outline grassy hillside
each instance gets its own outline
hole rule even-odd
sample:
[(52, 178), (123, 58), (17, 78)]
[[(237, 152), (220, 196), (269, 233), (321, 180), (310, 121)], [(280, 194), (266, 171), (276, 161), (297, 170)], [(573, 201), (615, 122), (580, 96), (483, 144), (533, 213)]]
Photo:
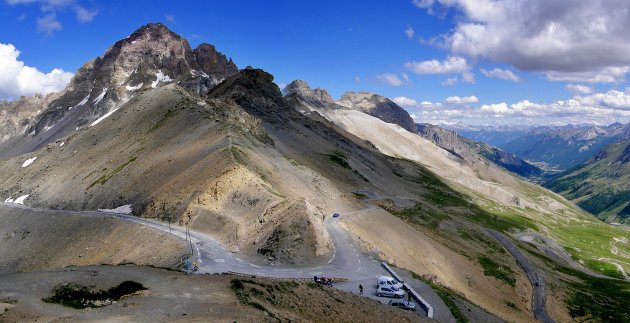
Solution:
[(579, 206), (605, 220), (625, 223), (630, 222), (630, 169), (630, 141), (624, 141), (620, 143), (609, 145), (594, 157), (586, 162), (557, 176), (544, 184), (548, 188), (572, 200)]

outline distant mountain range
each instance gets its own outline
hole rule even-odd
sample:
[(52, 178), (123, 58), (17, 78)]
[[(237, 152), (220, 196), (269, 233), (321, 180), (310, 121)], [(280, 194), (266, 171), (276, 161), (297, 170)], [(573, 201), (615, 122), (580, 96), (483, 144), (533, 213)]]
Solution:
[(615, 123), (608, 126), (580, 125), (550, 126), (502, 126), (474, 127), (457, 124), (444, 126), (448, 129), (453, 130), (462, 136), (478, 141), (483, 141), (513, 154), (527, 161), (552, 170), (561, 171), (578, 165), (592, 157), (609, 144), (615, 143), (630, 138), (630, 124)]
[(438, 126), (429, 124), (417, 124), (417, 133), (423, 137), (433, 142), (440, 147), (463, 159), (476, 162), (485, 162), (489, 161), (513, 173), (532, 180), (539, 180), (544, 171), (538, 167), (531, 164), (514, 155), (481, 141), (478, 142), (458, 135), (455, 131), (447, 130)]

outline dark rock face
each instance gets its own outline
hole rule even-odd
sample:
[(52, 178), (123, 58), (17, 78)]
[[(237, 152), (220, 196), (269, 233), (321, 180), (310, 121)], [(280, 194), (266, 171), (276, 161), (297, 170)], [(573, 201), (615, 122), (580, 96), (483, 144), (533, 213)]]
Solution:
[(41, 108), (42, 112), (30, 120), (24, 134), (34, 137), (29, 140), (38, 144), (21, 149), (12, 149), (7, 155), (14, 155), (36, 149), (48, 143), (80, 129), (88, 127), (94, 121), (128, 101), (144, 90), (175, 82), (179, 82), (185, 88), (197, 93), (203, 94), (226, 78), (239, 71), (233, 61), (217, 51), (213, 45), (201, 44), (193, 51), (187, 40), (176, 34), (160, 23), (153, 23), (141, 27), (128, 37), (117, 42), (106, 51), (104, 55), (87, 63), (80, 68), (66, 88), (56, 98)]
[(382, 96), (373, 93), (365, 92), (346, 92), (337, 103), (345, 107), (361, 111), (378, 118), (386, 122), (400, 125), (400, 126), (409, 131), (415, 133), (416, 129), (415, 123), (407, 111), (402, 108), (392, 101)]
[(273, 81), (272, 75), (260, 69), (254, 69), (250, 67), (242, 70), (238, 73), (228, 78), (223, 82), (209, 91), (208, 96), (215, 98), (225, 98), (233, 100), (238, 104), (251, 110), (257, 114), (265, 114), (276, 108), (285, 109), (289, 108), (284, 103), (280, 89)]
[(237, 73), (238, 69), (230, 57), (229, 61), (226, 56), (216, 50), (216, 49), (213, 45), (204, 43), (198, 46), (194, 51), (194, 56), (200, 70), (208, 74), (216, 77), (222, 79), (226, 78)]

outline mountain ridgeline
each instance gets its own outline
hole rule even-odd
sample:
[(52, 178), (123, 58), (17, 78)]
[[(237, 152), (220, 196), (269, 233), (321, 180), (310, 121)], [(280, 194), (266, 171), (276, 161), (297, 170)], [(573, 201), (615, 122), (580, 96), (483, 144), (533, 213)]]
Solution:
[(466, 126), (459, 124), (445, 126), (463, 136), (478, 141), (483, 141), (515, 155), (531, 163), (535, 163), (551, 171), (562, 171), (574, 167), (591, 158), (606, 146), (630, 138), (630, 124), (614, 123), (608, 126), (580, 125), (552, 126), (492, 126), (484, 127)]

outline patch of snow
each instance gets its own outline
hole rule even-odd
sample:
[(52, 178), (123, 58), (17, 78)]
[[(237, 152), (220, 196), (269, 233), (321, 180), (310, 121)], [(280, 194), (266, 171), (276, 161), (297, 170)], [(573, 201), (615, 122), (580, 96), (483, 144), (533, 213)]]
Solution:
[(75, 108), (81, 106), (85, 105), (88, 102), (90, 95), (89, 93), (85, 98), (76, 105), (74, 106)]
[(202, 71), (202, 73), (201, 71), (202, 77), (207, 78), (209, 78), (209, 75)]
[(8, 203), (13, 203), (14, 200), (10, 197), (4, 200), (6, 201), (3, 202)]
[(120, 108), (115, 108), (117, 109), (114, 109), (102, 116), (90, 124), (90, 127), (95, 125), (99, 123), (105, 119), (113, 114), (113, 113), (119, 109)]
[(152, 82), (152, 88), (154, 88), (161, 82), (169, 82), (173, 80), (169, 77), (170, 76), (164, 74), (161, 70), (158, 70), (158, 73), (154, 74), (156, 75), (156, 80)]
[(204, 101), (199, 101), (198, 100), (197, 105), (201, 106), (205, 106), (206, 104), (206, 102)]
[(142, 87), (144, 83), (141, 83), (135, 86), (131, 86), (127, 85), (126, 88), (129, 91), (135, 91), (141, 88), (142, 88)]
[(130, 44), (134, 44), (138, 41), (135, 40), (130, 42), (132, 43)]
[(46, 126), (45, 128), (44, 126), (43, 132), (46, 132), (52, 128), (52, 126)]
[(59, 145), (59, 147), (62, 147), (65, 143), (66, 142), (61, 142)]
[(27, 195), (23, 195), (19, 197), (12, 202), (15, 204), (22, 204), (23, 206), (25, 199), (29, 197), (29, 194), (25, 194)]
[(93, 104), (97, 104), (102, 101), (102, 100), (106, 94), (108, 90), (108, 88), (103, 88), (103, 92), (96, 98), (95, 98), (93, 102), (95, 103)]
[(130, 204), (126, 205), (125, 205), (112, 209), (98, 209), (98, 211), (105, 212), (113, 213), (126, 214), (132, 214), (132, 205)]
[(37, 158), (38, 157), (34, 157), (29, 159), (28, 159), (23, 163), (21, 167), (23, 168), (28, 166), (34, 162)]

